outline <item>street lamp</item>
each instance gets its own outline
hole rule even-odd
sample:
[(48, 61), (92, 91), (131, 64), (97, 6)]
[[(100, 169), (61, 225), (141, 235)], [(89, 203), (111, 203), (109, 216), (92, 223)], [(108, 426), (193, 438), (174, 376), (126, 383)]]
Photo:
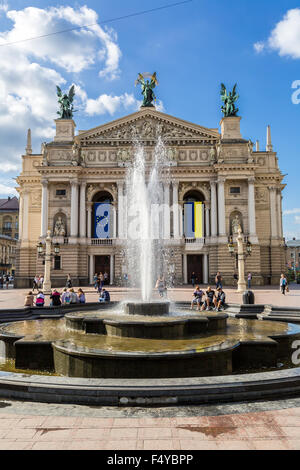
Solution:
[[(243, 240), (243, 236), (241, 226), (238, 227), (237, 243), (238, 265), (238, 292), (243, 292), (246, 290), (245, 273), (245, 257), (250, 256), (252, 252), (252, 245), (248, 239), (246, 245), (246, 252), (244, 252)], [(228, 245), (228, 249), (231, 256), (234, 256), (235, 250), (233, 240), (231, 236)]]
[[(38, 256), (44, 258), (45, 263), (44, 264), (44, 272), (43, 293), (51, 295), (51, 261), (53, 257), (59, 254), (60, 250), (60, 245), (57, 243), (52, 244), (51, 233), (48, 229), (47, 234), (45, 241), (45, 252), (43, 244), (40, 241), (37, 246)], [(52, 246), (53, 248), (53, 254), (52, 251)]]

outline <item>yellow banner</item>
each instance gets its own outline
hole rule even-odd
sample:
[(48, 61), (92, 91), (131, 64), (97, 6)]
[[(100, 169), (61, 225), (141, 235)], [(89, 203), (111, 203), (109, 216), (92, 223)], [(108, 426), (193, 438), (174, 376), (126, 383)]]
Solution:
[(201, 202), (195, 202), (194, 205), (194, 220), (195, 234), (195, 238), (202, 238), (203, 236), (203, 203)]

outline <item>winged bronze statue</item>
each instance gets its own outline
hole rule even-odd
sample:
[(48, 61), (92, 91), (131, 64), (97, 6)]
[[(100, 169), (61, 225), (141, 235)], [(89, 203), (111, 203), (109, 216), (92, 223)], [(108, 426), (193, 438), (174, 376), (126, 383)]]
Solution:
[(235, 102), (238, 100), (239, 96), (236, 92), (237, 84), (235, 84), (232, 91), (228, 93), (226, 88), (224, 84), (222, 82), (221, 84), (221, 93), (220, 91), (221, 99), (225, 105), (221, 107), (221, 109), (224, 115), (224, 117), (236, 116), (239, 110), (239, 109), (235, 107)]
[(57, 89), (58, 102), (60, 106), (60, 110), (56, 113), (60, 116), (60, 119), (72, 119), (73, 117), (73, 113), (75, 112), (73, 106), (73, 102), (75, 94), (75, 87), (76, 86), (72, 85), (68, 93), (69, 94), (63, 94), (62, 91), (59, 86), (56, 87)]
[[(152, 75), (148, 73), (142, 73), (144, 74), (139, 73), (135, 85), (140, 84), (142, 89), (141, 95), (142, 94), (144, 98), (143, 100), (142, 107), (154, 107), (153, 102), (153, 100), (156, 100), (155, 94), (154, 94), (153, 90), (158, 83), (156, 73), (155, 71)], [(145, 80), (145, 78), (150, 78), (151, 76), (151, 80)]]

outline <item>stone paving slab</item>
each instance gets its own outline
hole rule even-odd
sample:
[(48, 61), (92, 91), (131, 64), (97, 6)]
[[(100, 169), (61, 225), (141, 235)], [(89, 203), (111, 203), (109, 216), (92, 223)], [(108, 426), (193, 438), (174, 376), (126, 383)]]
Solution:
[(92, 418), (82, 417), (17, 415), (13, 418), (8, 413), (0, 412), (0, 450), (7, 450), (17, 449), (24, 450), (164, 450), (291, 450), (300, 448), (300, 408), (290, 408), (250, 413), (230, 414), (219, 416), (205, 416), (161, 418), (150, 417), (142, 418)]

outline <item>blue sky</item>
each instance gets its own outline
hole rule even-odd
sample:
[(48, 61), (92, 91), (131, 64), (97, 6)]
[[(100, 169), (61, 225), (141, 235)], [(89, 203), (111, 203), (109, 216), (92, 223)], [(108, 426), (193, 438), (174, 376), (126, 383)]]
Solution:
[[(300, 206), (297, 189), (300, 171), (299, 155), (300, 105), (292, 102), (292, 83), (300, 78), (300, 8), (296, 1), (259, 1), (233, 0), (226, 2), (219, 0), (194, 0), (186, 4), (136, 17), (126, 19), (99, 26), (8, 46), (0, 46), (0, 168), (0, 197), (13, 193), (14, 179), (20, 168), (20, 156), (26, 146), (26, 130), (32, 128), (34, 152), (39, 153), (41, 142), (52, 139), (57, 107), (55, 85), (59, 84), (63, 90), (73, 83), (77, 84), (77, 111), (75, 118), (77, 129), (87, 129), (135, 111), (140, 99), (140, 89), (133, 86), (138, 72), (158, 72), (159, 86), (156, 90), (160, 108), (167, 113), (209, 127), (217, 127), (221, 118), (219, 91), (221, 81), (230, 87), (237, 81), (240, 95), (239, 103), (242, 133), (245, 138), (259, 141), (262, 150), (265, 146), (267, 124), (271, 125), (273, 145), (278, 154), (280, 168), (286, 176), (283, 204), (285, 233), (287, 238), (300, 237)], [(172, 0), (153, 0), (149, 2), (116, 0), (55, 3), (57, 2), (14, 0), (0, 3), (0, 44), (10, 42), (80, 25), (85, 25), (172, 3)]]

